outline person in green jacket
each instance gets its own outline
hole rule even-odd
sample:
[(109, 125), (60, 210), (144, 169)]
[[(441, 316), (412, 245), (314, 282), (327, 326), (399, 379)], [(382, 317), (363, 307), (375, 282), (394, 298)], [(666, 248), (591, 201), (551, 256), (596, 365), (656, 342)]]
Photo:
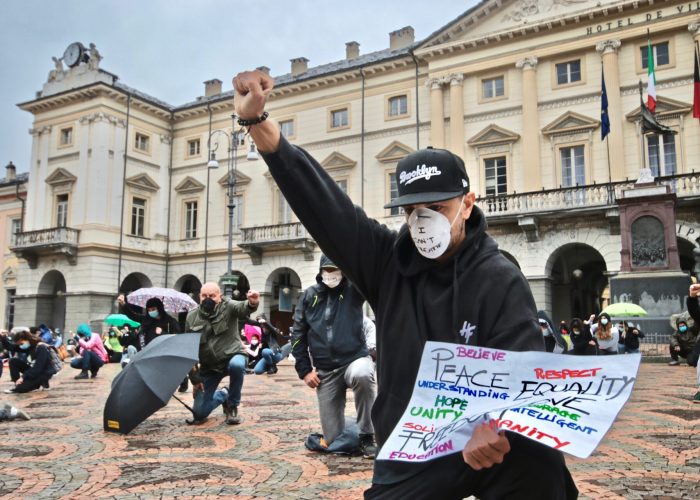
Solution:
[(103, 337), (103, 343), (108, 354), (110, 363), (118, 363), (121, 361), (123, 348), (119, 340), (121, 333), (116, 326), (112, 326), (109, 330), (107, 336)]
[[(199, 369), (192, 372), (190, 376), (193, 386), (194, 403), (193, 408), (193, 419), (186, 422), (194, 425), (202, 423), (217, 406), (223, 405), (227, 425), (233, 425), (241, 422), (238, 412), (241, 396), (241, 390), (247, 364), (247, 356), (241, 339), (239, 321), (244, 319), (257, 309), (260, 295), (257, 291), (251, 290), (247, 292), (247, 301), (234, 301), (222, 296), (219, 286), (215, 283), (211, 282), (201, 285), (199, 307), (189, 312), (186, 321), (186, 332), (201, 332), (199, 351)], [(218, 385), (227, 374), (229, 378), (229, 387), (217, 390)]]

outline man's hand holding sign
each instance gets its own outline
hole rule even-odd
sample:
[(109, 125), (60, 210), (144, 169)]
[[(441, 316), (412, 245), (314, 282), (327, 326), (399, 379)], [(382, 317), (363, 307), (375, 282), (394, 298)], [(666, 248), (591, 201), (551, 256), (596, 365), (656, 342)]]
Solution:
[(461, 345), (427, 342), (424, 351), (423, 358), (409, 406), (379, 454), (379, 459), (411, 461), (425, 461), (456, 452), (462, 447), (465, 462), (477, 471), (501, 463), (509, 448), (504, 430), (515, 432), (548, 446), (582, 458), (588, 457), (602, 439), (631, 393), (641, 357), (637, 355), (610, 357), (579, 357), (531, 352), (520, 353), (480, 348), (476, 357), (466, 355), (476, 350)]

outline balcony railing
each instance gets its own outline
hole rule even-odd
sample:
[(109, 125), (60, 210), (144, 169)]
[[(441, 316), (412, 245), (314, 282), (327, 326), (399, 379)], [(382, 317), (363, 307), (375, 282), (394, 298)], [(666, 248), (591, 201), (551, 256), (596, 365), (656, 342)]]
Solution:
[[(563, 210), (611, 207), (617, 204), (617, 200), (621, 197), (623, 190), (630, 189), (634, 186), (634, 180), (610, 183), (587, 185), (514, 194), (495, 196), (485, 196), (477, 199), (477, 203), (488, 217), (528, 215)], [(700, 196), (700, 173), (694, 173), (660, 177), (654, 180), (661, 185), (668, 185), (679, 198)]]
[(298, 223), (293, 223), (241, 228), (242, 240), (238, 245), (242, 250), (250, 255), (253, 263), (257, 265), (262, 262), (262, 255), (265, 250), (276, 250), (293, 249), (303, 251), (306, 260), (312, 260), (315, 243), (302, 224)]
[(35, 268), (41, 255), (46, 255), (61, 254), (66, 255), (71, 264), (75, 264), (77, 259), (77, 254), (80, 231), (69, 227), (58, 227), (54, 228), (22, 232), (15, 234), (12, 250), (17, 256), (26, 260), (31, 268)]

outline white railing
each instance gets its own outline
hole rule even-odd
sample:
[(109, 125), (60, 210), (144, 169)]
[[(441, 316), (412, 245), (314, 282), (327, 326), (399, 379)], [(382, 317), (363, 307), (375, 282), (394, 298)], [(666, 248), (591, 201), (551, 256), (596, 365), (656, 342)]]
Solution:
[(79, 238), (79, 230), (66, 227), (59, 227), (55, 228), (46, 229), (16, 233), (13, 247), (20, 249), (26, 249), (36, 247), (63, 245), (77, 246)]

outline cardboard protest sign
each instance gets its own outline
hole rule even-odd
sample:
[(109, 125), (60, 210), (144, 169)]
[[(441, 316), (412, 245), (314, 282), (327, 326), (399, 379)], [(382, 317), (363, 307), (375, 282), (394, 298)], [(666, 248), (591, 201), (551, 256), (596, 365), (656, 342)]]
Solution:
[(575, 356), (536, 352), (516, 352), (430, 341), (426, 343), (411, 400), (403, 415), (380, 451), (378, 459), (421, 462), (462, 451), (476, 426), (485, 423), (520, 434), (543, 444), (581, 458), (588, 457), (603, 438), (631, 393), (642, 355), (596, 356)]

